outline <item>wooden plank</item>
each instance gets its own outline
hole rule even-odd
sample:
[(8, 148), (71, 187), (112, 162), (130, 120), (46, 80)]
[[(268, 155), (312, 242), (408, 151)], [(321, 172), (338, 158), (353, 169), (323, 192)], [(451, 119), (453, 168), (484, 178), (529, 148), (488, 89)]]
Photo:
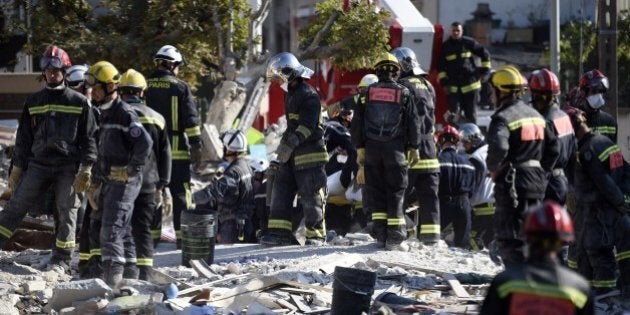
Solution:
[(332, 288), (328, 288), (315, 285), (299, 283), (300, 282), (285, 280), (279, 280), (279, 283), (287, 285), (304, 289), (311, 289), (326, 293), (332, 294), (333, 290)]
[(301, 312), (310, 312), (311, 310), (311, 308), (303, 302), (303, 300), (301, 296), (299, 296), (291, 294), (290, 297), (292, 301), (297, 307)]
[(461, 284), (455, 277), (453, 274), (449, 273), (444, 273), (444, 278), (451, 287), (453, 290), (456, 296), (460, 298), (470, 298), (469, 294)]
[(283, 288), (279, 288), (278, 290), (287, 292), (293, 294), (300, 294), (313, 295), (316, 293), (312, 291), (313, 290), (294, 288), (295, 287), (281, 287)]
[(169, 275), (156, 269), (152, 268), (152, 278), (153, 278), (155, 282), (159, 282), (160, 284), (177, 283), (178, 287), (186, 289), (191, 288), (189, 284), (172, 277)]
[(289, 309), (293, 311), (297, 311), (298, 309), (298, 307), (283, 299), (276, 299), (275, 302), (279, 305), (284, 308)]
[(194, 270), (195, 270), (201, 275), (209, 279), (216, 278), (217, 275), (212, 272), (207, 264), (204, 260), (190, 260), (189, 263)]
[(247, 274), (243, 274), (245, 275), (241, 275), (233, 277), (225, 278), (214, 281), (200, 285), (199, 285), (182, 290), (178, 292), (177, 296), (182, 296), (191, 293), (193, 293), (202, 289), (214, 286), (214, 285), (238, 279), (247, 278), (253, 277), (255, 275)]

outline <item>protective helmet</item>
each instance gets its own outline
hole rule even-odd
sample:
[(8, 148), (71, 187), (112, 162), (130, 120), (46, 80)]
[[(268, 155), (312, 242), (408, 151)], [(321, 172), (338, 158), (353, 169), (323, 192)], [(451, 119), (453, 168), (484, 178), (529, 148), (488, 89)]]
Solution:
[(84, 83), (85, 73), (88, 69), (88, 65), (82, 64), (84, 65), (75, 65), (68, 68), (67, 73), (65, 78), (68, 86), (72, 88), (77, 88), (81, 87)]
[(532, 92), (537, 93), (542, 93), (556, 95), (560, 94), (560, 84), (558, 79), (556, 75), (552, 72), (545, 68), (534, 71), (531, 75), (529, 82), (529, 88)]
[(261, 173), (265, 172), (268, 168), (269, 167), (269, 163), (266, 159), (256, 158), (252, 158), (250, 161), (250, 167), (253, 171), (257, 173)]
[(607, 91), (609, 87), (609, 82), (607, 78), (600, 70), (594, 69), (583, 74), (580, 79), (579, 84), (580, 89), (585, 91), (588, 89), (597, 89), (603, 92)]
[(378, 81), (378, 77), (374, 74), (366, 74), (366, 75), (362, 77), (362, 78), (357, 86), (357, 88), (362, 89), (360, 88), (365, 88), (374, 83), (377, 83)]
[(581, 94), (579, 86), (575, 86), (569, 91), (565, 97), (565, 102), (570, 106), (574, 107), (578, 107), (579, 99)]
[(476, 124), (472, 123), (466, 123), (461, 125), (459, 129), (461, 138), (463, 142), (472, 144), (473, 146), (477, 146), (482, 143), (484, 139), (484, 135), (482, 133), (480, 128)]
[(492, 85), (500, 91), (506, 93), (520, 92), (523, 91), (527, 84), (527, 82), (521, 74), (518, 69), (512, 66), (502, 66), (493, 73), (491, 80)]
[(224, 147), (227, 151), (236, 152), (243, 152), (247, 151), (247, 141), (246, 137), (242, 131), (232, 129), (225, 132), (222, 138), (222, 140)]
[(270, 58), (267, 65), (266, 73), (267, 79), (279, 80), (283, 83), (292, 82), (296, 77), (301, 77), (306, 79), (310, 79), (314, 72), (310, 69), (301, 64), (293, 54), (286, 52), (282, 52)]
[(567, 211), (557, 203), (553, 201), (547, 201), (542, 205), (537, 207), (528, 213), (524, 227), (524, 231), (527, 241), (530, 242), (536, 239), (554, 239), (569, 242), (574, 241), (574, 229), (572, 221)]
[(93, 86), (99, 83), (107, 84), (112, 83), (118, 83), (120, 80), (120, 74), (116, 68), (110, 62), (104, 61), (99, 61), (90, 67), (85, 74), (85, 81), (88, 86)]
[(182, 55), (177, 48), (171, 45), (163, 45), (157, 52), (154, 57), (154, 61), (164, 60), (165, 61), (174, 63), (179, 64), (184, 62), (184, 59)]
[(140, 90), (145, 90), (147, 87), (147, 83), (144, 76), (139, 72), (133, 69), (130, 69), (121, 75), (119, 87), (122, 88), (130, 88)]
[(457, 144), (458, 143), (460, 139), (460, 135), (458, 130), (454, 127), (450, 125), (446, 125), (443, 129), (443, 131), (439, 134), (438, 138), (438, 142), (442, 145), (447, 142), (449, 142), (453, 144)]
[(51, 67), (55, 69), (65, 69), (72, 66), (69, 56), (64, 50), (55, 45), (53, 45), (48, 47), (42, 56), (40, 60), (40, 67), (43, 71), (47, 68)]
[(426, 74), (426, 72), (421, 68), (419, 63), (417, 60), (415, 52), (411, 49), (407, 47), (399, 47), (392, 50), (392, 54), (396, 57), (400, 65), (403, 72), (413, 72), (414, 75)]
[(375, 63), (374, 68), (377, 70), (394, 73), (399, 71), (400, 69), (400, 65), (397, 58), (392, 54), (387, 52), (380, 55), (377, 62)]

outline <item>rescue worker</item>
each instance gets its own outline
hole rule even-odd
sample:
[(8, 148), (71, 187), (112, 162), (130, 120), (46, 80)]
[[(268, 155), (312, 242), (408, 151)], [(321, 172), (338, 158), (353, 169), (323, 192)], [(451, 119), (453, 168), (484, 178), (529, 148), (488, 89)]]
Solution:
[[(187, 83), (177, 78), (180, 66), (184, 64), (184, 58), (178, 49), (170, 45), (165, 45), (158, 50), (154, 57), (154, 62), (157, 68), (147, 79), (148, 88), (145, 93), (145, 100), (147, 105), (162, 115), (165, 119), (172, 151), (172, 176), (168, 187), (173, 197), (173, 226), (175, 230), (177, 242), (177, 248), (181, 248), (181, 212), (192, 207), (190, 184), (191, 176), (191, 163), (196, 166), (200, 163), (202, 152), (200, 118), (190, 88)], [(161, 211), (155, 221), (161, 223)], [(155, 232), (161, 227), (153, 226)]]
[[(442, 86), (447, 94), (448, 100), (448, 105), (447, 122), (451, 124), (461, 123), (460, 115), (462, 111), (466, 122), (471, 122), (476, 124), (477, 120), (476, 113), (476, 108), (481, 87), (480, 79), (484, 79), (490, 71), (491, 65), (490, 55), (488, 50), (471, 37), (463, 36), (463, 28), (461, 22), (452, 22), (450, 36), (447, 40), (443, 42), (438, 68), (439, 72), (438, 77)], [(478, 68), (475, 64), (474, 57), (481, 58), (481, 63)]]
[[(506, 266), (524, 261), (523, 251), (522, 225), (525, 209), (538, 204), (544, 196), (546, 185), (546, 174), (552, 170), (559, 153), (557, 142), (554, 134), (548, 131), (543, 117), (534, 109), (521, 100), (527, 82), (514, 66), (505, 66), (498, 69), (491, 78), (499, 107), (492, 116), (487, 137), (488, 144), (487, 167), (495, 184), (496, 209), (494, 226), (496, 243), (502, 259)], [(493, 261), (499, 262), (492, 250)]]
[(580, 77), (579, 84), (580, 93), (578, 103), (580, 108), (585, 112), (588, 126), (594, 131), (606, 136), (611, 139), (613, 143), (617, 143), (617, 137), (618, 129), (616, 120), (612, 115), (602, 110), (606, 102), (604, 95), (607, 91), (609, 87), (609, 82), (606, 76), (600, 70), (595, 69), (585, 73)]
[(453, 245), (460, 248), (468, 249), (470, 245), (471, 217), (472, 208), (470, 203), (469, 196), (475, 188), (474, 184), (475, 168), (470, 162), (467, 157), (457, 152), (457, 146), (460, 139), (459, 132), (452, 126), (446, 125), (438, 137), (438, 141), (441, 149), (441, 151), (438, 157), (440, 165), (439, 197), (441, 212), (441, 223), (445, 227), (452, 222), (454, 233)]
[(361, 79), (357, 86), (357, 93), (353, 95), (348, 96), (344, 98), (340, 101), (326, 108), (329, 119), (335, 118), (341, 113), (342, 109), (350, 110), (355, 111), (359, 103), (364, 101), (364, 92), (368, 86), (374, 83), (378, 82), (378, 77), (374, 74), (365, 74)]
[[(599, 300), (608, 295), (616, 295), (615, 288), (621, 288), (620, 301), (626, 301), (625, 309), (630, 311), (630, 222), (627, 192), (622, 190), (629, 167), (622, 156), (621, 149), (607, 137), (591, 130), (584, 114), (580, 109), (567, 109), (578, 140), (577, 164), (575, 173), (576, 219), (580, 220), (577, 245), (577, 266), (580, 273), (590, 281)], [(618, 267), (619, 278), (615, 275)]]
[(569, 187), (567, 177), (564, 175), (573, 169), (568, 167), (574, 164), (574, 158), (577, 146), (576, 140), (570, 120), (566, 113), (559, 108), (557, 101), (557, 97), (560, 93), (560, 84), (555, 74), (547, 69), (543, 68), (532, 73), (529, 82), (529, 88), (533, 107), (546, 119), (546, 128), (557, 137), (559, 148), (559, 155), (554, 168), (548, 178), (549, 179), (544, 198), (546, 200), (550, 199), (555, 201), (564, 206), (566, 202)]
[(383, 53), (374, 66), (379, 82), (369, 86), (366, 92), (366, 102), (356, 111), (351, 128), (353, 141), (357, 147), (357, 163), (359, 167), (357, 174), (357, 184), (365, 184), (365, 194), (367, 205), (372, 211), (373, 233), (378, 243), (384, 245), (387, 250), (408, 251), (408, 246), (404, 241), (407, 235), (403, 209), (404, 195), (408, 183), (407, 172), (407, 155), (410, 159), (410, 165), (415, 165), (420, 159), (418, 148), (420, 141), (420, 120), (413, 102), (413, 96), (408, 88), (396, 83), (401, 67), (396, 57), (390, 53)]
[(252, 185), (252, 174), (249, 163), (245, 156), (247, 152), (247, 140), (244, 133), (238, 130), (228, 130), (222, 137), (224, 154), (223, 158), (229, 163), (221, 177), (199, 191), (193, 193), (193, 202), (198, 205), (206, 205), (211, 209), (217, 209), (219, 224), (218, 234), (220, 243), (231, 244), (244, 241), (247, 225), (251, 219), (254, 206), (254, 193)]
[(418, 62), (414, 51), (406, 47), (399, 47), (392, 51), (401, 66), (401, 74), (398, 82), (410, 90), (420, 121), (419, 138), (419, 147), (420, 161), (409, 167), (409, 186), (414, 187), (419, 203), (419, 240), (427, 244), (436, 243), (440, 238), (440, 204), (438, 198), (438, 191), (440, 175), (440, 166), (437, 156), (436, 142), (433, 134), (435, 126), (435, 91)]
[(133, 108), (119, 97), (118, 90), (121, 75), (113, 65), (106, 61), (99, 61), (90, 67), (85, 74), (86, 82), (92, 89), (92, 102), (101, 110), (101, 118), (99, 130), (97, 169), (97, 175), (91, 180), (95, 188), (91, 189), (89, 198), (95, 199), (94, 194), (100, 186), (100, 193), (97, 197), (99, 201), (98, 207), (102, 219), (100, 233), (101, 255), (104, 281), (113, 288), (122, 280), (124, 269), (126, 263), (136, 263), (135, 258), (124, 245), (133, 242), (131, 232), (131, 220), (134, 203), (140, 192), (142, 184), (142, 174), (143, 168), (150, 156), (151, 148), (153, 144), (149, 135), (140, 122), (136, 113)]
[(250, 243), (253, 242), (257, 242), (261, 236), (267, 234), (267, 226), (269, 214), (269, 207), (267, 204), (266, 196), (267, 186), (267, 180), (266, 173), (269, 167), (269, 163), (266, 159), (256, 158), (252, 158), (250, 161), (250, 167), (253, 174), (252, 181), (252, 185), (254, 196), (254, 210), (252, 218), (252, 230), (255, 235), (246, 236), (246, 242)]
[(88, 100), (85, 96), (67, 87), (65, 82), (66, 70), (72, 65), (69, 56), (63, 49), (53, 45), (47, 48), (40, 60), (40, 66), (46, 84), (45, 88), (28, 97), (24, 105), (19, 122), (8, 183), (13, 192), (12, 196), (0, 214), (0, 249), (11, 236), (26, 214), (50, 188), (54, 189), (55, 208), (57, 209), (55, 243), (48, 267), (59, 267), (69, 272), (71, 254), (75, 247), (76, 219), (77, 219), (76, 194), (84, 192), (89, 186), (92, 166), (96, 159), (95, 119)]
[(172, 199), (163, 196), (168, 193), (167, 188), (171, 175), (171, 150), (167, 132), (165, 128), (165, 120), (159, 113), (145, 105), (143, 98), (147, 84), (143, 74), (133, 69), (128, 69), (120, 78), (119, 90), (122, 100), (128, 103), (138, 115), (138, 119), (150, 136), (153, 144), (142, 173), (142, 186), (139, 194), (135, 201), (131, 221), (133, 241), (125, 250), (131, 252), (135, 251), (137, 274), (132, 262), (126, 262), (125, 272), (132, 272), (125, 278), (138, 278), (149, 282), (153, 263), (153, 240), (151, 232), (151, 224), (159, 208), (158, 204), (171, 202), (172, 207)]
[(299, 196), (299, 202), (303, 210), (306, 230), (305, 235), (307, 244), (320, 245), (324, 243), (326, 235), (323, 208), (325, 199), (326, 177), (324, 167), (328, 160), (323, 138), (324, 132), (321, 117), (321, 106), (317, 92), (304, 81), (312, 77), (313, 71), (301, 64), (291, 53), (284, 52), (274, 56), (268, 61), (267, 70), (267, 78), (281, 85), (286, 93), (284, 103), (287, 120), (287, 127), (276, 150), (277, 158), (279, 164), (274, 176), (271, 199), (270, 214), (268, 224), (268, 234), (261, 238), (261, 244), (272, 246), (288, 245), (294, 243), (294, 238), (292, 234), (292, 205), (297, 192)]
[(594, 314), (594, 300), (588, 281), (578, 274), (559, 264), (558, 253), (564, 243), (575, 241), (572, 222), (566, 210), (561, 206), (553, 201), (547, 201), (542, 205), (537, 207), (528, 213), (524, 227), (529, 250), (529, 254), (526, 263), (513, 266), (498, 274), (491, 283), (479, 314), (483, 315), (506, 314)]
[(477, 125), (470, 123), (465, 123), (460, 128), (460, 135), (464, 150), (469, 157), (469, 160), (475, 169), (474, 180), (474, 190), (471, 192), (470, 201), (473, 210), (472, 214), (471, 237), (470, 243), (473, 250), (478, 250), (488, 247), (494, 237), (493, 226), (492, 224), (495, 212), (494, 183), (490, 177), (486, 164), (486, 159), (488, 152), (488, 145), (482, 132)]

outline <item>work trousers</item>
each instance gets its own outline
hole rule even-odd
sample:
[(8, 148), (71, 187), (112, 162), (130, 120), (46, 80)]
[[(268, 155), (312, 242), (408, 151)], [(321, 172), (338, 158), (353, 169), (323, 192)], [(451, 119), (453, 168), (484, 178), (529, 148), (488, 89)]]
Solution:
[(135, 253), (136, 263), (138, 267), (153, 267), (153, 240), (151, 234), (151, 224), (153, 221), (153, 216), (156, 209), (155, 191), (151, 192), (140, 192), (135, 201), (130, 227), (135, 247)]
[(494, 239), (493, 222), (495, 211), (495, 205), (492, 203), (484, 203), (473, 206), (471, 237), (471, 248), (474, 250), (480, 250), (488, 247), (490, 243)]
[[(582, 230), (577, 241), (578, 246), (577, 261), (578, 271), (585, 277), (590, 280), (597, 294), (604, 293), (617, 287), (622, 288), (626, 294), (630, 294), (630, 218), (627, 214), (623, 214), (605, 203), (577, 203), (578, 212), (582, 212), (583, 218)], [(616, 281), (616, 271), (618, 267), (620, 277)]]
[(302, 208), (306, 230), (305, 238), (321, 239), (325, 238), (324, 212), (325, 193), (327, 178), (324, 169), (324, 165), (305, 169), (295, 169), (290, 161), (280, 165), (273, 180), (273, 188), (271, 196), (271, 202), (268, 226), (269, 233), (285, 234), (290, 233), (294, 230), (293, 217), (293, 204), (296, 194), (299, 196), (298, 202)]
[(352, 204), (336, 204), (326, 203), (325, 219), (327, 230), (334, 230), (337, 235), (345, 236), (350, 230), (352, 224), (353, 216), (353, 208)]
[[(190, 166), (190, 162), (184, 161), (173, 161), (172, 166), (171, 180), (168, 186), (171, 192), (173, 199), (173, 225), (178, 242), (181, 241), (181, 215), (182, 211), (186, 211), (192, 207), (192, 195), (190, 187), (191, 175)], [(156, 216), (151, 227), (154, 238), (159, 240), (158, 234), (161, 234), (162, 215), (162, 211), (155, 211)]]
[(394, 244), (402, 242), (406, 237), (406, 225), (403, 207), (404, 196), (408, 183), (407, 166), (404, 143), (403, 139), (396, 139), (386, 142), (367, 140), (365, 146), (366, 159), (365, 164), (365, 173), (366, 181), (365, 190), (368, 206), (372, 211), (373, 233), (378, 242)]
[(439, 182), (439, 172), (430, 173), (415, 171), (412, 168), (409, 172), (409, 186), (414, 186), (419, 205), (419, 240), (423, 242), (430, 243), (439, 241), (441, 228), (440, 223), (440, 203), (438, 198)]
[(457, 126), (468, 122), (476, 124), (477, 120), (476, 108), (479, 97), (479, 90), (475, 90), (465, 93), (460, 92), (452, 93), (448, 93), (447, 98), (449, 111), (454, 114), (457, 114), (463, 111), (463, 117), (457, 122)]
[(469, 199), (467, 194), (460, 194), (458, 195), (440, 195), (439, 197), (441, 212), (441, 223), (445, 226), (452, 222), (454, 233), (453, 245), (461, 248), (468, 249), (470, 246), (471, 220), (471, 214), (472, 210)]
[(515, 264), (521, 263), (525, 261), (524, 252), (523, 252), (525, 244), (523, 233), (523, 227), (526, 210), (539, 204), (542, 200), (536, 199), (519, 198), (517, 207), (514, 207), (513, 200), (505, 190), (498, 190), (496, 185), (495, 190), (496, 210), (494, 218), (494, 232), (501, 257), (506, 267)]
[(75, 206), (76, 196), (73, 185), (78, 166), (73, 164), (58, 166), (47, 166), (32, 162), (24, 172), (4, 210), (0, 212), (0, 248), (3, 246), (26, 215), (27, 211), (39, 203), (50, 187), (54, 189), (57, 214), (55, 245), (53, 251), (51, 262), (62, 261), (70, 263), (71, 254), (75, 247), (75, 242), (77, 207)]

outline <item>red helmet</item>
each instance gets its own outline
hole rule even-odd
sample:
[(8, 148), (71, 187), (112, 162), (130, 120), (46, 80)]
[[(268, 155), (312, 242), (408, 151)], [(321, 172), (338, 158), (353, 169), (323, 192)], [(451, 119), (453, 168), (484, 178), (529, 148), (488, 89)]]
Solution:
[(543, 68), (533, 72), (530, 77), (529, 84), (529, 88), (532, 92), (537, 93), (549, 93), (553, 95), (558, 95), (560, 92), (560, 84), (558, 79), (556, 75), (552, 72), (545, 68)]
[(438, 135), (438, 140), (441, 145), (448, 141), (449, 142), (453, 144), (457, 144), (459, 142), (460, 138), (460, 134), (458, 130), (454, 127), (450, 125), (445, 125), (442, 132)]
[(584, 90), (591, 89), (598, 89), (604, 92), (608, 90), (609, 86), (609, 82), (607, 78), (600, 70), (594, 69), (583, 74), (579, 81), (579, 85), (580, 89)]
[(581, 109), (574, 107), (569, 106), (569, 107), (564, 108), (564, 110), (570, 118), (572, 125), (574, 129), (578, 127), (581, 123), (586, 123), (586, 118), (584, 113)]
[(53, 45), (47, 48), (40, 60), (40, 68), (43, 70), (50, 67), (57, 69), (65, 69), (72, 66), (69, 56), (65, 51), (57, 46)]
[(553, 201), (547, 201), (542, 205), (537, 207), (528, 213), (524, 227), (527, 241), (530, 242), (536, 239), (546, 238), (555, 239), (567, 242), (571, 242), (575, 239), (574, 234), (574, 230), (572, 221), (568, 213), (564, 207)]

